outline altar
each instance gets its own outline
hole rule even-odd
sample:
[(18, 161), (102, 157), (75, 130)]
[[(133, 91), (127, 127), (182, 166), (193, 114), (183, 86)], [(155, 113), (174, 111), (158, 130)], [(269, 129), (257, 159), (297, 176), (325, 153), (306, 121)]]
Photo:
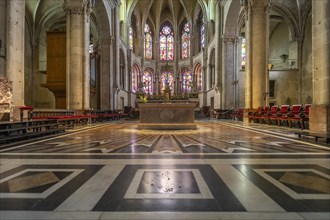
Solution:
[(197, 103), (139, 103), (138, 105), (140, 112), (140, 122), (137, 128), (140, 129), (170, 130), (195, 129), (197, 128), (195, 121), (195, 115), (194, 110)]

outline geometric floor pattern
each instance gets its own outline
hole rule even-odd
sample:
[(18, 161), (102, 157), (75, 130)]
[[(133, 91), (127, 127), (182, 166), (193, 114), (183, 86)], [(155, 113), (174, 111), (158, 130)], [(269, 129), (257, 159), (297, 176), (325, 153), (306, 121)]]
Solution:
[(136, 130), (136, 123), (124, 121), (100, 125), (86, 129), (76, 130), (57, 137), (0, 149), (1, 156), (0, 169), (0, 219), (163, 219), (330, 219), (330, 145), (302, 141), (295, 139), (289, 132), (285, 135), (262, 132), (268, 127), (258, 130), (219, 121), (197, 122), (198, 130), (168, 131), (158, 131)]

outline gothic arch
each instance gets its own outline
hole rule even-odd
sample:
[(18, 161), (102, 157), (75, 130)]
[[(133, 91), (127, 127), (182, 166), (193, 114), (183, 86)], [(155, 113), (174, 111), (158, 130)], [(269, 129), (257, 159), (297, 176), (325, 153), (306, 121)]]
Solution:
[(135, 62), (132, 66), (132, 71), (131, 69), (132, 77), (132, 91), (135, 92), (137, 91), (138, 87), (138, 85), (139, 77), (141, 73), (139, 65), (136, 63)]

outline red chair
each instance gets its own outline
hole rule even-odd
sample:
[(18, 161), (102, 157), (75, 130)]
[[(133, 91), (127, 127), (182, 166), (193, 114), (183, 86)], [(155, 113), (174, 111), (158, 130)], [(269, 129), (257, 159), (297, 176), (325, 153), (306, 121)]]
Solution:
[(263, 114), (260, 118), (260, 120), (262, 120), (269, 125), (270, 125), (270, 117), (275, 116), (277, 116), (278, 108), (278, 107), (279, 106), (276, 105), (272, 106), (270, 110), (267, 114)]
[(300, 128), (303, 129), (305, 128), (305, 122), (309, 123), (309, 109), (311, 106), (311, 104), (305, 104), (304, 109), (300, 112), (295, 112), (295, 114), (292, 110), (292, 116), (289, 117), (289, 125), (290, 129), (292, 127), (292, 123), (296, 123), (295, 122), (299, 123)]
[(259, 123), (262, 123), (264, 121), (264, 117), (262, 117), (268, 114), (270, 110), (270, 106), (265, 106), (265, 107), (262, 113), (256, 116), (257, 120), (259, 120)]
[(288, 117), (290, 110), (290, 106), (288, 105), (282, 105), (280, 109), (280, 112), (278, 113), (276, 118), (274, 117), (273, 119), (271, 116), (270, 120), (275, 120), (277, 121), (277, 125), (280, 126), (282, 121), (287, 122), (288, 125)]
[(231, 115), (233, 120), (243, 120), (243, 118), (244, 108), (238, 108), (237, 110), (232, 113), (232, 115)]
[(257, 111), (254, 111), (248, 112), (248, 116), (247, 116), (250, 123), (252, 119), (253, 123), (254, 122), (256, 121), (255, 116), (258, 115), (262, 114), (263, 110), (263, 107), (258, 107)]
[(300, 104), (296, 104), (298, 105), (293, 105), (290, 112), (289, 112), (287, 120), (288, 120), (289, 127), (291, 128), (292, 126), (292, 122), (298, 121), (300, 127), (300, 116), (302, 112), (302, 105)]

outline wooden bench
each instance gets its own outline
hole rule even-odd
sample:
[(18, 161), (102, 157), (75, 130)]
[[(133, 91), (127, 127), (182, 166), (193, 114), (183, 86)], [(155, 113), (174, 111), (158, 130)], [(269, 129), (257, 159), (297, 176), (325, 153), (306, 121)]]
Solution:
[(57, 120), (42, 119), (40, 120), (33, 120), (23, 121), (9, 122), (11, 121), (5, 122), (0, 122), (0, 143), (7, 143), (7, 144), (12, 141), (16, 141), (19, 140), (32, 138), (37, 137), (63, 132), (66, 130), (63, 128), (59, 128), (59, 124), (58, 124)]
[(317, 142), (319, 138), (323, 138), (325, 139), (327, 144), (329, 144), (330, 142), (330, 132), (311, 132), (304, 131), (300, 132), (295, 132), (296, 136), (297, 134), (300, 139), (302, 136), (311, 137), (315, 138), (316, 143)]
[(231, 119), (232, 117), (231, 115), (233, 114), (234, 110), (232, 109), (215, 109), (214, 112), (215, 119)]

